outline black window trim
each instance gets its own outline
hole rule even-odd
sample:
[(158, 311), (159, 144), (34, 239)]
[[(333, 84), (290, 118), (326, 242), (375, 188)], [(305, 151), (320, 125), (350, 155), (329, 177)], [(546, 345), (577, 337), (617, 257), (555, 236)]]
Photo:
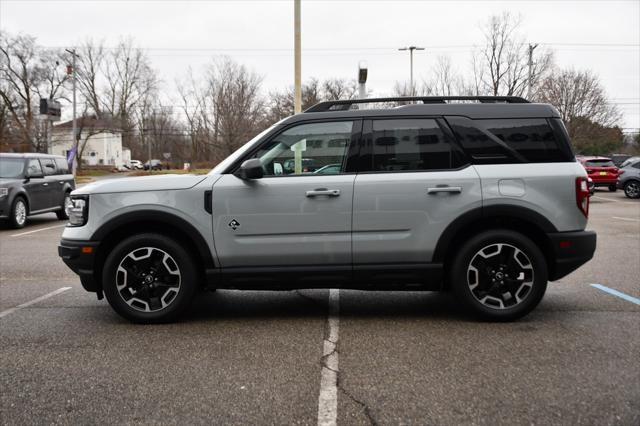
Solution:
[(265, 145), (269, 143), (281, 134), (291, 128), (306, 124), (323, 123), (329, 123), (347, 121), (353, 122), (351, 137), (346, 154), (343, 160), (343, 164), (341, 168), (343, 171), (340, 173), (325, 175), (318, 175), (313, 173), (296, 175), (295, 174), (287, 175), (266, 175), (261, 179), (268, 178), (305, 177), (329, 176), (352, 175), (358, 173), (355, 171), (345, 171), (353, 161), (359, 157), (360, 144), (362, 137), (362, 131), (363, 117), (341, 117), (330, 119), (327, 118), (298, 121), (285, 126), (276, 127), (251, 149), (224, 171), (223, 174), (232, 174), (236, 173), (244, 161), (253, 158), (256, 153)]
[[(469, 157), (463, 149), (442, 115), (408, 115), (404, 116), (378, 116), (364, 119), (363, 130), (361, 140), (364, 145), (360, 155), (358, 174), (374, 174), (415, 173), (454, 172), (463, 170), (472, 165)], [(434, 120), (438, 126), (449, 140), (453, 148), (459, 156), (462, 164), (456, 168), (436, 169), (414, 170), (392, 170), (386, 171), (372, 170), (373, 156), (373, 135), (373, 121), (388, 120), (418, 120), (416, 119)], [(369, 170), (363, 170), (365, 166)]]

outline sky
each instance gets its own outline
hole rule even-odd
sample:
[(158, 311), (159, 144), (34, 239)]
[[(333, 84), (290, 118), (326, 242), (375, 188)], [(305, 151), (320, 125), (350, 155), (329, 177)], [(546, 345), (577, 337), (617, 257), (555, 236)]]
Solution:
[[(416, 81), (427, 77), (438, 56), (449, 55), (456, 71), (464, 75), (470, 75), (472, 49), (482, 43), (481, 25), (492, 15), (507, 11), (522, 18), (521, 32), (527, 42), (538, 43), (540, 49), (552, 50), (558, 67), (591, 70), (599, 76), (610, 99), (623, 113), (622, 127), (629, 131), (640, 129), (640, 1), (590, 0), (435, 1), (431, 0), (302, 0), (302, 81), (312, 78), (356, 78), (358, 62), (365, 61), (369, 70), (367, 88), (377, 95), (390, 94), (396, 81), (407, 81), (409, 77), (409, 54), (396, 49), (410, 45), (425, 47), (425, 51), (414, 53), (414, 72)], [(263, 86), (265, 93), (293, 85), (293, 0), (264, 0), (242, 1), (204, 0), (196, 1), (148, 0), (0, 0), (0, 28), (11, 33), (23, 33), (36, 36), (40, 44), (49, 47), (72, 47), (85, 39), (104, 40), (107, 46), (114, 46), (122, 37), (133, 37), (139, 47), (145, 48), (162, 81), (167, 103), (175, 94), (175, 81), (185, 75), (189, 66), (198, 72), (216, 56), (226, 55), (246, 65), (264, 77)]]

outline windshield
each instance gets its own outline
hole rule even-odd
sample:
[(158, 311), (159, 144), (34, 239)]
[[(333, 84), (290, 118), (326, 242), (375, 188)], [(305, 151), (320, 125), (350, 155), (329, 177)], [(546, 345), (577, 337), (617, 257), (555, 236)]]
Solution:
[(24, 168), (24, 158), (0, 158), (0, 178), (18, 178), (22, 177)]

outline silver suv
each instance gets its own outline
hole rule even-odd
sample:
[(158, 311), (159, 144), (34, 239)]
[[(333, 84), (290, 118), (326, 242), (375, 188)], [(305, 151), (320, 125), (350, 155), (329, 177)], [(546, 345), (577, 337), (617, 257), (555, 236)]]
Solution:
[[(596, 234), (585, 230), (590, 203), (585, 170), (575, 159), (564, 127), (555, 108), (513, 97), (423, 97), (374, 99), (324, 102), (279, 122), (252, 139), (206, 175), (170, 175), (103, 181), (73, 191), (69, 222), (58, 250), (65, 263), (80, 276), (83, 288), (105, 298), (121, 316), (138, 323), (168, 322), (184, 311), (198, 290), (223, 288), (278, 290), (327, 287), (366, 290), (452, 290), (469, 311), (492, 320), (512, 320), (527, 314), (542, 300), (548, 281), (560, 279), (592, 258), (596, 244)], [(393, 108), (360, 110), (358, 105), (398, 102), (411, 103)]]

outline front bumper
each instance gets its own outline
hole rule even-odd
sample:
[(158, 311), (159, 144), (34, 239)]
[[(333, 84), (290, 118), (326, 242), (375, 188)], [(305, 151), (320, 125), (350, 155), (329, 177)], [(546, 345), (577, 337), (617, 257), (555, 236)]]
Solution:
[(549, 276), (549, 281), (555, 281), (569, 274), (587, 262), (593, 257), (596, 247), (597, 236), (595, 232), (591, 231), (578, 231), (574, 232), (568, 232), (552, 233), (548, 234), (552, 251), (550, 255)]
[(91, 241), (68, 240), (62, 239), (58, 248), (58, 254), (66, 265), (73, 271), (80, 276), (81, 282), (86, 291), (101, 293), (101, 286), (95, 275), (95, 262), (96, 252), (99, 242)]

